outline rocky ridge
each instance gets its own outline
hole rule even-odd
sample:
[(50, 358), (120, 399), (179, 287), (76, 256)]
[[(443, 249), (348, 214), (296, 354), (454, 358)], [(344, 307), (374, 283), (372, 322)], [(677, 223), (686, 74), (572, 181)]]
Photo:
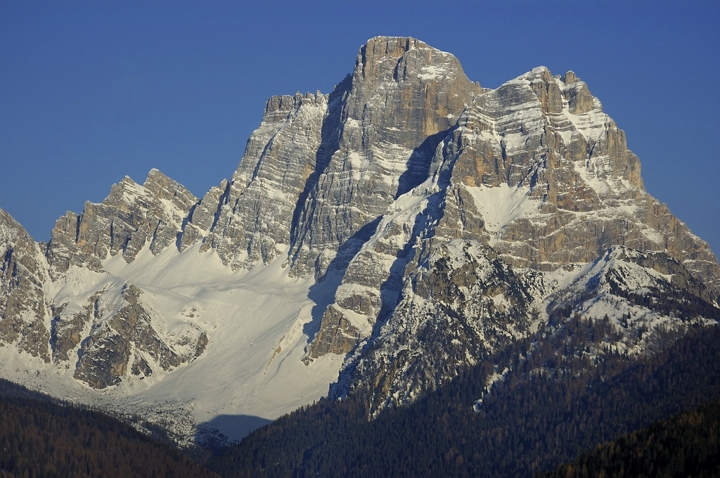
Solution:
[[(651, 349), (654, 328), (714, 323), (720, 285), (720, 267), (710, 248), (643, 188), (639, 160), (627, 147), (626, 136), (572, 71), (560, 77), (541, 66), (491, 91), (468, 79), (456, 57), (411, 38), (376, 37), (360, 48), (353, 71), (330, 92), (269, 98), (260, 127), (252, 134), (236, 172), (200, 198), (154, 169), (142, 186), (125, 177), (101, 204), (86, 203), (82, 214), (69, 212), (57, 221), (49, 244), (37, 244), (6, 212), (0, 216), (0, 250), (3, 254), (0, 313), (0, 341), (65, 372), (95, 390), (112, 389), (144, 380), (148, 387), (200, 358), (214, 346), (205, 311), (199, 312), (200, 288), (180, 278), (149, 279), (139, 264), (157, 257), (160, 264), (183, 264), (195, 255), (214, 256), (230, 274), (249, 274), (280, 261), (285, 279), (313, 283), (306, 296), (314, 303), (312, 321), (279, 330), (264, 374), (276, 358), (301, 345), (307, 369), (331, 355), (348, 355), (332, 394), (365, 393), (373, 410), (405, 403), (455, 376), (458, 370), (573, 311), (592, 317), (607, 315), (621, 331), (616, 345), (640, 353)], [(627, 286), (629, 278), (642, 282), (646, 296), (675, 296), (677, 304), (698, 300), (703, 307), (660, 310)], [(202, 303), (214, 311), (232, 292), (223, 290), (224, 298)]]
[(720, 318), (720, 309), (709, 290), (703, 283), (693, 278), (681, 264), (663, 252), (642, 252), (615, 245), (593, 263), (570, 265), (548, 274), (525, 268), (516, 268), (476, 241), (456, 239), (439, 245), (405, 282), (400, 303), (371, 339), (348, 360), (331, 395), (337, 397), (352, 395), (361, 397), (374, 414), (386, 407), (410, 403), (427, 391), (432, 391), (458, 375), (460, 371), (490, 357), (519, 339), (539, 334), (559, 334), (569, 320), (606, 321), (609, 336), (600, 340), (588, 340), (584, 353), (596, 359), (607, 353), (622, 353), (630, 356), (651, 353), (660, 341), (679, 336), (689, 327), (714, 326)]
[(57, 221), (51, 241), (43, 248), (32, 240), (25, 230), (2, 210), (3, 239), (0, 243), (6, 248), (4, 268), (3, 297), (5, 304), (0, 323), (5, 331), (3, 343), (17, 343), (19, 349), (65, 370), (72, 368), (74, 378), (96, 389), (103, 389), (131, 376), (145, 378), (158, 371), (167, 372), (199, 356), (208, 342), (203, 330), (189, 323), (178, 339), (159, 335), (151, 323), (166, 329), (166, 319), (141, 302), (142, 291), (132, 284), (116, 280), (104, 270), (102, 261), (115, 255), (130, 263), (144, 247), (154, 254), (176, 244), (184, 221), (197, 199), (182, 186), (155, 170), (151, 170), (143, 186), (139, 185), (127, 177), (112, 187), (110, 195), (100, 204), (87, 202), (81, 215), (69, 212)]
[(59, 279), (74, 265), (96, 271), (102, 271), (101, 261), (109, 256), (121, 255), (126, 262), (131, 262), (146, 244), (155, 255), (171, 245), (175, 245), (183, 224), (197, 200), (186, 188), (164, 175), (159, 171), (153, 168), (142, 186), (137, 184), (128, 177), (123, 178), (118, 185), (113, 185), (109, 196), (100, 204), (86, 202), (81, 216), (69, 211), (57, 221), (47, 248), (47, 259), (53, 279)]
[(49, 332), (45, 319), (49, 314), (44, 291), (44, 284), (49, 281), (49, 277), (46, 264), (40, 247), (20, 225), (5, 211), (0, 210), (0, 256), (2, 260), (0, 268), (0, 341), (5, 344), (15, 344), (18, 350), (46, 362), (50, 362)]

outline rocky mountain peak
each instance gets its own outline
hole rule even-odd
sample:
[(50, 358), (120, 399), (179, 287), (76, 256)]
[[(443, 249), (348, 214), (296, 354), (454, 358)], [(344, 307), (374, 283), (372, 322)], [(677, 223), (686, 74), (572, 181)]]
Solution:
[(218, 206), (211, 230), (205, 235), (195, 232), (193, 216), (190, 228), (196, 238), (203, 238), (203, 250), (214, 249), (225, 263), (235, 268), (248, 268), (260, 260), (268, 262), (282, 253), (287, 253), (290, 267), (295, 275), (322, 275), (336, 258), (339, 248), (365, 227), (365, 235), (395, 198), (427, 179), (436, 146), (481, 88), (467, 78), (456, 58), (412, 38), (376, 37), (360, 48), (353, 73), (340, 83), (330, 95), (315, 94), (273, 97), (267, 102), (261, 126), (253, 134), (227, 192)]
[(412, 49), (421, 49), (429, 52), (434, 50), (423, 42), (410, 37), (391, 37), (380, 36), (369, 39), (360, 49), (356, 60), (354, 76), (358, 79), (369, 79), (372, 81), (382, 81), (396, 78), (396, 67), (401, 58)]
[(152, 193), (158, 198), (162, 200), (168, 200), (172, 202), (175, 207), (182, 211), (187, 211), (199, 200), (187, 188), (170, 178), (158, 170), (153, 168), (150, 171), (143, 185), (146, 190)]
[[(473, 95), (481, 92), (480, 86), (470, 81), (465, 74), (459, 61), (451, 54), (436, 49), (419, 40), (407, 37), (374, 37), (361, 47), (357, 57), (353, 75), (353, 86), (354, 94), (358, 99), (356, 107), (364, 106), (373, 96), (396, 91), (395, 104), (390, 105), (398, 114), (396, 119), (385, 127), (416, 127), (411, 120), (420, 120), (421, 132), (425, 137), (433, 135), (450, 127)], [(359, 119), (362, 115), (362, 111), (350, 109), (350, 116)], [(393, 115), (386, 118), (392, 120)]]
[(452, 75), (463, 71), (458, 61), (452, 54), (440, 51), (419, 40), (408, 37), (380, 37), (371, 38), (360, 49), (357, 56), (353, 77), (357, 80), (377, 82), (390, 81), (402, 81), (413, 75), (423, 75), (425, 80), (433, 79), (441, 75)]
[(563, 80), (562, 81), (568, 85), (575, 83), (578, 79), (574, 71), (570, 70), (561, 78)]
[(120, 253), (127, 263), (132, 261), (140, 250), (148, 243), (153, 254), (157, 254), (176, 241), (185, 220), (198, 199), (184, 187), (153, 168), (142, 186), (126, 176), (119, 183), (112, 186), (109, 196), (100, 203), (87, 202), (81, 215), (69, 212), (57, 221), (47, 248), (52, 277), (60, 278), (72, 264), (97, 271), (103, 270), (99, 262), (106, 258)]
[[(262, 122), (252, 134), (235, 173), (198, 199), (180, 184), (153, 168), (142, 185), (125, 176), (101, 203), (87, 202), (81, 214), (69, 212), (58, 220), (44, 252), (7, 214), (0, 214), (0, 341), (44, 364), (46, 375), (122, 395), (170, 381), (153, 394), (185, 389), (193, 379), (209, 387), (193, 389), (192, 394), (212, 402), (215, 412), (275, 417), (301, 402), (295, 396), (261, 411), (232, 403), (259, 403), (276, 391), (313, 383), (304, 399), (321, 396), (343, 367), (335, 392), (366, 394), (372, 410), (407, 403), (456, 376), (463, 369), (573, 311), (638, 328), (618, 335), (618, 345), (643, 353), (653, 336), (633, 344), (633, 334), (662, 323), (675, 328), (715, 323), (720, 266), (710, 248), (643, 188), (639, 159), (628, 148), (626, 136), (573, 71), (558, 77), (540, 66), (490, 91), (467, 78), (457, 58), (413, 38), (375, 37), (360, 48), (353, 70), (330, 92), (273, 96), (267, 101)], [(232, 400), (215, 396), (213, 378), (220, 367)], [(176, 383), (173, 374), (181, 367), (185, 369)], [(652, 302), (653, 294), (671, 299)], [(248, 398), (247, 386), (258, 393)]]
[[(514, 288), (535, 296), (549, 293), (537, 271), (548, 273), (579, 263), (589, 263), (616, 244), (643, 251), (665, 251), (709, 284), (718, 284), (720, 269), (713, 253), (643, 189), (638, 158), (628, 149), (624, 133), (602, 110), (602, 106), (575, 74), (555, 78), (546, 67), (539, 67), (492, 90), (466, 96), (467, 106), (452, 127), (442, 132), (440, 141), (434, 142), (423, 173), (388, 206), (366, 242), (348, 262), (343, 279), (323, 317), (321, 327), (309, 349), (309, 360), (325, 354), (354, 352), (340, 381), (376, 383), (394, 379), (402, 353), (392, 350), (422, 350), (422, 344), (400, 348), (396, 341), (408, 343), (403, 334), (424, 335), (409, 324), (417, 322), (418, 310), (429, 305), (421, 291), (441, 292), (436, 275), (417, 272), (432, 267), (432, 253), (449, 241), (468, 240), (491, 247), (499, 263), (516, 269), (519, 282)], [(418, 388), (435, 386), (430, 383), (418, 385), (418, 380), (436, 375), (415, 370), (398, 381), (407, 388), (400, 396), (411, 396)], [(442, 312), (433, 305), (427, 320), (452, 321), (455, 312)], [(418, 283), (410, 291), (408, 284), (420, 277), (434, 278), (430, 288)], [(400, 392), (384, 386), (375, 391), (383, 400)], [(510, 273), (498, 265), (493, 273), (507, 282)], [(463, 293), (448, 294), (448, 302), (464, 303)], [(450, 334), (434, 335), (434, 343), (453, 338)], [(495, 295), (495, 304), (508, 299), (508, 292)], [(497, 330), (517, 326), (505, 319)], [(510, 312), (516, 318), (533, 313), (527, 308), (525, 313)], [(486, 300), (479, 297), (470, 301), (474, 307)]]

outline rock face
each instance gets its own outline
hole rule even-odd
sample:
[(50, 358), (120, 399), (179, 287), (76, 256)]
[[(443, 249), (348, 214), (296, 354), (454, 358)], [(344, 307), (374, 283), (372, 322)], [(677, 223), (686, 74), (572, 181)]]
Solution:
[(0, 341), (5, 344), (16, 344), (19, 349), (63, 369), (72, 368), (74, 378), (96, 389), (103, 389), (131, 376), (146, 378), (158, 371), (165, 373), (200, 356), (208, 342), (206, 334), (197, 326), (189, 323), (178, 328), (180, 336), (159, 334), (152, 324), (165, 328), (164, 318), (144, 307), (140, 299), (142, 291), (133, 285), (109, 281), (101, 261), (117, 255), (130, 263), (144, 247), (156, 255), (169, 247), (177, 247), (183, 224), (197, 201), (185, 188), (153, 169), (142, 187), (127, 177), (113, 187), (109, 196), (100, 204), (87, 203), (81, 216), (70, 212), (57, 221), (51, 240), (44, 250), (5, 212), (0, 210), (0, 245), (4, 250), (0, 319)]
[[(144, 289), (112, 272), (118, 268), (145, 278), (132, 264), (150, 255), (176, 273), (200, 255), (215, 257), (230, 274), (281, 263), (284, 276), (315, 284), (313, 324), (305, 328), (307, 365), (330, 354), (347, 354), (334, 394), (361, 394), (374, 411), (408, 402), (457, 375), (461, 369), (572, 312), (592, 318), (607, 316), (619, 329), (616, 346), (637, 353), (650, 350), (653, 326), (680, 329), (688, 323), (704, 325), (715, 322), (720, 287), (720, 265), (708, 246), (643, 189), (639, 159), (628, 149), (625, 135), (573, 71), (557, 77), (541, 66), (490, 91), (467, 78), (457, 58), (412, 38), (378, 37), (361, 47), (352, 72), (329, 94), (296, 94), (268, 99), (261, 125), (250, 138), (236, 173), (198, 199), (179, 184), (153, 169), (142, 186), (125, 177), (100, 205), (87, 202), (81, 215), (70, 212), (58, 220), (44, 251), (5, 212), (0, 215), (0, 341), (45, 362), (71, 369), (74, 378), (98, 390), (152, 377), (153, 381), (200, 357), (211, 342), (194, 314), (168, 317), (152, 307), (154, 290), (165, 287), (186, 312), (199, 288), (162, 276)], [(674, 300), (674, 308), (658, 308), (655, 296)], [(273, 358), (297, 330), (285, 331)]]
[(647, 353), (668, 333), (680, 334), (689, 327), (716, 325), (720, 317), (720, 309), (705, 285), (693, 278), (680, 263), (663, 252), (642, 253), (620, 246), (614, 246), (589, 265), (564, 267), (549, 276), (528, 268), (516, 269), (477, 241), (456, 239), (437, 246), (425, 262), (408, 277), (398, 306), (372, 339), (348, 361), (332, 394), (335, 398), (350, 395), (361, 398), (374, 414), (384, 408), (410, 403), (424, 392), (435, 389), (458, 375), (461, 370), (506, 348), (515, 340), (537, 333), (552, 334), (561, 333), (565, 323), (574, 318), (587, 321), (606, 321), (613, 337), (612, 343), (588, 338), (586, 353), (599, 356), (611, 350), (632, 355)]
[(203, 208), (207, 202), (209, 210), (216, 214), (211, 225), (208, 214), (202, 216), (194, 214), (190, 222), (192, 226), (203, 232), (197, 237), (205, 236), (204, 250), (215, 249), (224, 263), (231, 265), (233, 269), (248, 268), (260, 260), (266, 263), (288, 249), (295, 210), (309, 177), (316, 168), (318, 150), (321, 146), (323, 125), (329, 102), (336, 101), (337, 95), (307, 95), (272, 97), (267, 103), (262, 124), (251, 136), (244, 156), (230, 183), (225, 186), (219, 203), (215, 201), (214, 190), (200, 202)]
[(205, 238), (205, 249), (214, 248), (225, 263), (237, 268), (251, 266), (259, 260), (268, 262), (281, 253), (287, 253), (294, 275), (323, 275), (335, 260), (333, 267), (340, 268), (369, 234), (373, 223), (398, 196), (425, 180), (435, 148), (480, 87), (468, 80), (456, 58), (414, 39), (402, 38), (378, 38), (369, 41), (359, 52), (353, 73), (340, 83), (330, 95), (312, 94), (271, 98), (267, 103), (262, 124), (252, 135), (240, 165), (227, 186), (217, 209), (217, 194), (213, 194), (208, 210), (217, 212), (211, 225), (208, 214), (191, 218), (190, 226), (209, 233), (193, 235)]
[[(346, 248), (356, 254), (349, 260), (333, 304), (329, 305), (308, 355), (310, 359), (329, 353), (353, 353), (341, 377), (339, 390), (349, 390), (343, 383), (362, 383), (373, 391), (373, 404), (403, 402), (396, 396), (410, 396), (420, 390), (433, 387), (456, 372), (438, 373), (442, 366), (422, 368), (419, 363), (439, 350), (427, 351), (419, 339), (410, 346), (401, 348), (395, 341), (410, 327), (397, 315), (417, 299), (418, 291), (406, 289), (419, 269), (432, 268), (429, 256), (443, 244), (460, 239), (490, 247), (503, 263), (516, 269), (522, 277), (526, 270), (549, 272), (574, 264), (591, 262), (615, 244), (642, 251), (664, 251), (684, 265), (692, 276), (704, 281), (717, 298), (718, 263), (710, 249), (643, 189), (638, 158), (627, 148), (624, 134), (602, 110), (600, 102), (591, 95), (587, 86), (571, 72), (559, 79), (542, 66), (491, 91), (472, 88), (454, 125), (432, 140), (434, 152), (426, 156), (422, 175), (415, 176), (409, 188), (400, 188), (383, 215), (368, 223), (365, 243)], [(534, 306), (542, 316), (546, 304), (536, 300), (552, 293), (552, 289), (536, 288)], [(390, 352), (399, 348), (422, 351), (405, 360)], [(401, 369), (403, 391), (388, 385)], [(468, 352), (467, 364), (481, 352), (471, 346), (459, 348)], [(529, 319), (528, 310), (510, 314), (521, 323)], [(433, 340), (443, 343), (453, 340), (451, 335), (432, 334)], [(444, 317), (435, 304), (425, 316)], [(483, 340), (481, 350), (488, 350), (489, 341)], [(461, 343), (471, 342), (469, 332)], [(514, 322), (505, 319), (505, 328)], [(470, 303), (482, 302), (476, 296)]]
[[(624, 133), (602, 111), (600, 102), (590, 96), (586, 85), (569, 72), (564, 79), (553, 78), (546, 68), (539, 68), (481, 96), (461, 120), (452, 184), (458, 192), (454, 196), (473, 196), (485, 223), (482, 231), (468, 229), (470, 234), (486, 235), (486, 240), (507, 260), (517, 266), (551, 270), (568, 263), (591, 261), (610, 246), (617, 244), (640, 250), (668, 250), (673, 256), (686, 263), (691, 272), (717, 285), (717, 261), (707, 245), (698, 239), (663, 206), (645, 192), (640, 174), (639, 160), (627, 147)], [(499, 218), (492, 203), (500, 200), (516, 210)], [(457, 204), (459, 217), (468, 215), (461, 204)], [(465, 228), (461, 221), (447, 226)]]
[(452, 240), (437, 247), (421, 265), (410, 274), (403, 287), (402, 298), (389, 319), (379, 329), (377, 336), (360, 355), (350, 362), (351, 370), (346, 369), (347, 380), (340, 383), (335, 394), (359, 393), (366, 394), (371, 410), (413, 401), (422, 391), (432, 390), (456, 376), (461, 368), (473, 365), (493, 352), (511, 344), (516, 338), (528, 335), (532, 324), (534, 300), (543, 289), (541, 274), (525, 271), (516, 273), (509, 264), (499, 259), (493, 250), (475, 241)]
[(401, 38), (379, 38), (368, 42), (359, 53), (343, 104), (339, 105), (339, 122), (331, 136), (337, 143), (328, 145), (322, 167), (301, 209), (291, 252), (292, 263), (298, 274), (306, 273), (313, 263), (315, 275), (321, 275), (329, 268), (343, 268), (362, 242), (373, 233), (373, 224), (381, 218), (396, 198), (427, 179), (430, 161), (437, 145), (479, 87), (468, 80), (454, 56), (436, 50), (417, 40)]
[(14, 347), (46, 362), (50, 362), (49, 345), (49, 335), (47, 324), (49, 313), (42, 284), (49, 281), (46, 265), (40, 248), (23, 228), (6, 211), (0, 210), (0, 274), (0, 343)]
[(171, 346), (175, 344), (164, 342), (153, 327), (151, 315), (139, 300), (143, 292), (131, 284), (125, 284), (120, 295), (121, 304), (108, 304), (104, 307), (100, 302), (103, 295), (95, 296), (93, 311), (96, 319), (88, 336), (83, 342), (78, 354), (80, 358), (73, 376), (98, 390), (117, 384), (129, 373), (135, 376), (150, 377), (153, 373), (152, 363), (167, 372), (201, 355), (207, 343), (207, 338), (204, 332), (197, 329), (191, 330), (181, 337), (179, 345), (193, 344), (186, 355), (178, 354)]
[(154, 255), (171, 245), (175, 245), (184, 222), (197, 200), (186, 188), (164, 175), (160, 171), (152, 169), (142, 187), (127, 177), (112, 187), (110, 195), (100, 204), (86, 202), (82, 215), (69, 212), (57, 221), (47, 248), (47, 256), (53, 278), (60, 278), (73, 265), (89, 268), (94, 271), (102, 271), (100, 261), (109, 256), (121, 255), (126, 262), (132, 261), (140, 250), (147, 244)]

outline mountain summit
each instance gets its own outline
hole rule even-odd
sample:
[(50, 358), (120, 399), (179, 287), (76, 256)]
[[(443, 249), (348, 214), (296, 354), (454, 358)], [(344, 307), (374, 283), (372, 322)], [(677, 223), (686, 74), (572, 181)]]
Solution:
[[(375, 37), (360, 48), (353, 71), (330, 92), (271, 97), (261, 123), (250, 139), (236, 172), (200, 198), (155, 169), (142, 186), (124, 177), (101, 204), (86, 203), (82, 214), (69, 212), (57, 221), (48, 244), (37, 244), (7, 213), (0, 214), (0, 353), (4, 364), (2, 376), (62, 397), (127, 411), (172, 429), (180, 441), (191, 438), (201, 421), (235, 438), (260, 423), (328, 394), (364, 396), (373, 412), (410, 402), (456, 376), (461, 369), (576, 312), (587, 320), (607, 318), (618, 331), (611, 346), (631, 354), (650, 353), (656, 332), (717, 323), (720, 266), (710, 248), (643, 188), (638, 157), (627, 148), (625, 135), (573, 71), (556, 77), (545, 67), (536, 68), (491, 91), (468, 79), (457, 58), (413, 38)], [(665, 307), (668, 300), (699, 306)]]

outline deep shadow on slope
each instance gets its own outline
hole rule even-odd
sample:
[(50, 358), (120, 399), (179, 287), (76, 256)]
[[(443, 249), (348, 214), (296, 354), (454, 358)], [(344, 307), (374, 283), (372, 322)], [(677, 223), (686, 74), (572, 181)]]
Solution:
[(692, 477), (720, 477), (720, 400), (685, 413), (660, 421), (613, 441), (599, 446), (591, 452), (584, 454), (574, 462), (561, 466), (538, 478), (578, 478), (586, 476), (623, 476), (644, 477), (667, 476)]
[(342, 281), (350, 261), (360, 250), (365, 243), (370, 239), (375, 232), (382, 217), (378, 217), (363, 226), (340, 247), (335, 257), (330, 263), (325, 274), (314, 284), (309, 289), (308, 298), (315, 303), (311, 311), (312, 320), (303, 326), (303, 333), (309, 337), (308, 343), (312, 342), (320, 328), (323, 315), (328, 306), (334, 302), (336, 292)]
[[(443, 214), (442, 206), (453, 167), (448, 167), (441, 175), (439, 181), (440, 191), (429, 198), (428, 209), (417, 216), (413, 228), (412, 237), (398, 254), (391, 267), (389, 277), (380, 285), (381, 308), (376, 321), (372, 336), (376, 336), (379, 329), (397, 304), (406, 266), (414, 256), (415, 239), (425, 233), (424, 238), (430, 237), (431, 224), (437, 224)], [(336, 255), (329, 265), (326, 272), (310, 290), (309, 298), (315, 302), (312, 312), (312, 322), (305, 325), (303, 331), (309, 338), (309, 344), (313, 340), (320, 327), (322, 317), (327, 307), (334, 302), (335, 293), (340, 285), (349, 264), (362, 247), (375, 233), (383, 217), (379, 216), (364, 225), (340, 246)], [(428, 179), (431, 164), (437, 148), (454, 128), (450, 128), (427, 137), (412, 153), (406, 164), (406, 170), (400, 177), (395, 199), (416, 187)], [(320, 175), (319, 171), (326, 169), (333, 153), (338, 150), (337, 139), (337, 130), (330, 128), (328, 118), (340, 118), (342, 105), (339, 98), (323, 124), (323, 145), (317, 156), (318, 174), (313, 173), (308, 179), (306, 189), (299, 201), (306, 202), (311, 189), (316, 186)], [(342, 95), (348, 86), (344, 84), (346, 79), (333, 94)], [(295, 229), (302, 213), (299, 205), (293, 222)]]
[(352, 86), (352, 79), (348, 74), (335, 88), (328, 98), (328, 110), (321, 126), (321, 143), (316, 153), (315, 168), (306, 180), (304, 188), (297, 201), (293, 214), (290, 233), (290, 242), (291, 246), (290, 257), (292, 264), (296, 261), (307, 232), (306, 223), (311, 216), (313, 211), (306, 208), (314, 202), (309, 200), (316, 188), (322, 175), (327, 169), (334, 154), (339, 148), (339, 143), (342, 130), (341, 120), (346, 102), (346, 96)]
[(215, 453), (219, 452), (234, 443), (236, 443), (254, 430), (273, 422), (271, 420), (256, 416), (244, 415), (226, 415), (222, 414), (217, 416), (210, 420), (199, 425), (195, 436), (195, 442), (202, 447)]
[[(398, 251), (389, 271), (388, 277), (380, 284), (381, 307), (370, 335), (359, 354), (367, 356), (377, 345), (377, 340), (383, 327), (391, 317), (394, 310), (402, 298), (402, 292), (408, 265), (412, 263), (419, 264), (428, 256), (437, 227), (441, 222), (445, 213), (445, 203), (454, 165), (457, 159), (456, 155), (440, 167), (437, 178), (438, 191), (428, 196), (426, 208), (415, 216), (410, 237), (405, 243), (403, 248)], [(452, 127), (429, 137), (418, 147), (413, 152), (407, 164), (408, 170), (401, 176), (397, 197), (419, 185), (427, 179), (434, 154), (441, 143), (451, 138)], [(345, 397), (350, 393), (349, 388), (359, 360), (355, 360), (341, 371), (341, 375), (337, 382), (330, 386), (329, 398)], [(372, 401), (373, 407), (377, 407), (382, 397), (378, 396)], [(427, 177), (421, 178), (409, 173), (420, 171)]]
[(398, 184), (398, 189), (394, 199), (396, 199), (421, 184), (428, 178), (432, 161), (438, 146), (443, 140), (451, 129), (441, 131), (426, 138), (421, 145), (414, 149), (406, 164), (406, 171), (399, 177)]
[[(486, 376), (494, 370), (490, 361), (465, 371), (454, 381), (408, 407), (383, 412), (376, 420), (367, 423), (367, 414), (360, 402), (349, 399), (340, 402), (322, 401), (314, 406), (304, 408), (250, 434), (242, 443), (211, 462), (210, 467), (225, 476), (528, 476), (554, 467), (603, 442), (668, 416), (720, 398), (720, 327), (694, 329), (657, 356), (638, 362), (619, 355), (609, 354), (592, 368), (572, 352), (581, 350), (582, 340), (575, 343), (576, 349), (568, 348), (574, 337), (586, 337), (600, 332), (583, 321), (568, 321), (559, 342), (537, 336), (541, 347), (531, 360), (519, 361), (518, 356), (527, 352), (531, 340), (518, 341), (513, 348), (494, 360), (502, 367), (513, 366), (515, 370), (485, 397), (479, 412), (473, 411), (474, 401), (482, 397)], [(550, 379), (528, 374), (529, 370), (551, 362), (562, 371)]]

